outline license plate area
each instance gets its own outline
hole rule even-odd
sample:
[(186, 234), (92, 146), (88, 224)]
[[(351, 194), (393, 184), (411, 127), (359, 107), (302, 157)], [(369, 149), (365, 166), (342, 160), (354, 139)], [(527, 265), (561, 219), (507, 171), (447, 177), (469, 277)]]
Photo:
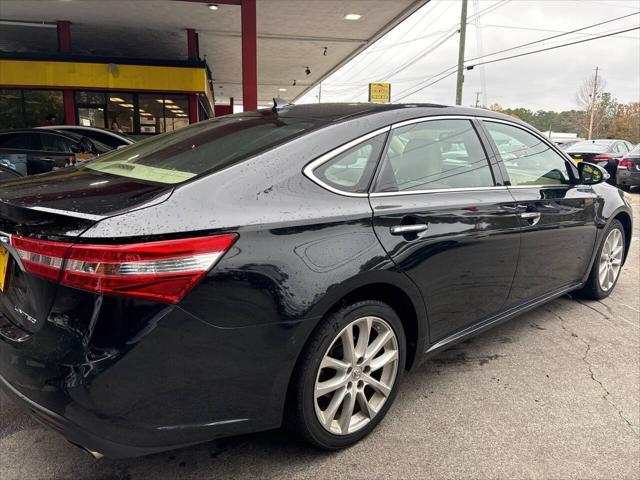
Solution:
[(7, 285), (8, 273), (9, 268), (10, 256), (8, 250), (4, 247), (0, 245), (0, 292), (4, 292)]

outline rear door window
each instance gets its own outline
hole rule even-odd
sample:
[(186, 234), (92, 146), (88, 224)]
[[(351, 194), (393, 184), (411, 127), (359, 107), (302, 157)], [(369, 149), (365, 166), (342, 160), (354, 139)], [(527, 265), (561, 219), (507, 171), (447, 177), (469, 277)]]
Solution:
[(72, 151), (71, 147), (73, 142), (70, 140), (60, 135), (45, 133), (40, 134), (40, 138), (42, 146), (42, 151), (52, 152), (56, 152), (71, 153)]
[(162, 134), (102, 156), (87, 164), (86, 168), (116, 175), (168, 184), (180, 183), (202, 174), (220, 170), (283, 143), (325, 123), (314, 120), (265, 115), (260, 117), (246, 116), (231, 116), (198, 123), (167, 134)]
[(491, 187), (495, 185), (492, 173), (484, 150), (471, 121), (464, 119), (447, 119), (426, 121), (399, 127), (393, 130), (386, 150), (375, 190), (377, 192), (393, 192)]
[(19, 132), (15, 133), (11, 133), (4, 135), (0, 135), (0, 147), (10, 149), (33, 150), (41, 150), (41, 145), (39, 139), (39, 135), (31, 132)]

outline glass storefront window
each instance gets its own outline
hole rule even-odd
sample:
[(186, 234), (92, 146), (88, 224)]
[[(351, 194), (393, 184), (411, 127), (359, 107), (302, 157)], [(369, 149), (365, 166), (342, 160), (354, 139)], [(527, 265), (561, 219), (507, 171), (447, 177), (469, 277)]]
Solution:
[(0, 129), (12, 128), (35, 127), (50, 123), (54, 123), (59, 124), (64, 123), (64, 113), (62, 92), (55, 90), (32, 90), (10, 89), (0, 89)]
[(189, 123), (189, 110), (188, 97), (183, 95), (164, 95), (165, 109), (165, 117), (166, 131), (172, 131), (187, 126)]
[(89, 91), (76, 91), (75, 95), (75, 99), (78, 115), (77, 121), (78, 125), (105, 128), (105, 119), (106, 97), (105, 93)]
[(75, 96), (75, 101), (77, 105), (97, 105), (104, 106), (106, 100), (105, 93), (101, 92), (89, 91), (76, 91)]
[(139, 100), (140, 133), (145, 134), (155, 134), (165, 132), (163, 105), (163, 94), (141, 94), (138, 96)]
[[(189, 125), (189, 103), (187, 95), (155, 93), (143, 94), (123, 92), (75, 91), (76, 123), (80, 125), (116, 130), (127, 134), (156, 134), (179, 129)], [(57, 90), (19, 89), (0, 89), (0, 129), (36, 127), (50, 123), (50, 117), (55, 119), (51, 123), (64, 124), (64, 108), (62, 91)]]
[(176, 130), (189, 124), (188, 96), (183, 95), (143, 94), (139, 94), (140, 133), (159, 133)]
[(0, 129), (19, 128), (24, 126), (23, 104), (22, 97), (22, 93), (20, 90), (8, 89), (0, 89)]
[(78, 125), (84, 126), (88, 126), (101, 128), (105, 128), (104, 111), (104, 107), (78, 107)]
[(113, 131), (125, 133), (132, 133), (135, 131), (134, 116), (134, 98), (133, 94), (123, 93), (110, 93), (108, 96), (108, 128)]
[(60, 124), (64, 123), (64, 117), (63, 96), (61, 91), (41, 90), (24, 90), (25, 112), (25, 126), (32, 127), (48, 124)]

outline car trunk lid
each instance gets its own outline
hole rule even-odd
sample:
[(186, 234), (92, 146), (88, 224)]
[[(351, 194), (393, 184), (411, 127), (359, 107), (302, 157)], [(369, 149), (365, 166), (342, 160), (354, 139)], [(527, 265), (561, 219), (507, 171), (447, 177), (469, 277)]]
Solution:
[(0, 330), (17, 326), (29, 333), (37, 332), (46, 321), (57, 291), (58, 283), (27, 272), (12, 239), (19, 238), (72, 243), (74, 239), (101, 220), (125, 212), (162, 202), (171, 194), (172, 188), (102, 173), (70, 169), (63, 172), (25, 178), (0, 184), (0, 281)]

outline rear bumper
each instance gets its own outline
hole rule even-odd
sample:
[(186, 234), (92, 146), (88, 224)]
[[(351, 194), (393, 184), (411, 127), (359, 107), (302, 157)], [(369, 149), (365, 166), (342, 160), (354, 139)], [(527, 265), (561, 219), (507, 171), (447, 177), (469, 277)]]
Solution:
[[(129, 445), (125, 445), (108, 440), (86, 430), (54, 412), (34, 402), (14, 388), (4, 377), (0, 376), (0, 388), (8, 397), (43, 425), (61, 434), (71, 443), (97, 458), (104, 456), (115, 458), (124, 458), (142, 456), (166, 450), (166, 447), (151, 447), (147, 448)], [(175, 448), (180, 447), (176, 444)]]
[[(315, 322), (302, 321), (286, 325), (276, 324), (224, 329), (212, 326), (176, 307), (161, 307), (161, 311), (145, 319), (139, 307), (131, 312), (139, 316), (141, 330), (131, 330), (126, 338), (108, 338), (110, 332), (102, 333), (97, 325), (90, 337), (67, 318), (64, 323), (52, 313), (43, 329), (25, 340), (14, 342), (0, 334), (0, 387), (18, 404), (41, 423), (61, 434), (69, 441), (86, 450), (114, 458), (141, 456), (225, 437), (276, 428), (280, 425), (289, 378), (302, 342), (297, 338)], [(86, 346), (79, 356), (60, 356), (59, 352), (80, 349), (63, 343), (60, 329), (68, 335), (79, 335), (79, 343)], [(132, 326), (136, 319), (130, 314), (124, 319)], [(47, 337), (56, 343), (47, 346)], [(112, 317), (105, 319), (112, 323), (117, 320)]]
[(640, 185), (640, 171), (636, 172), (631, 172), (625, 169), (619, 168), (617, 172), (617, 185), (624, 185), (635, 186)]

